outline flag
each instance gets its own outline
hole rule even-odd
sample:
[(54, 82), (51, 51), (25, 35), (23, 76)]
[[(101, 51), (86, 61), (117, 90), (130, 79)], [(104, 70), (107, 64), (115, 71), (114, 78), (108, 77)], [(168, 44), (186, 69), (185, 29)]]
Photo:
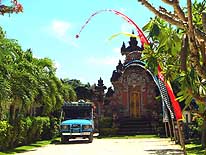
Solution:
[(168, 117), (167, 110), (167, 108), (169, 112), (172, 119), (174, 119), (174, 114), (172, 110), (170, 101), (167, 91), (166, 87), (163, 81), (159, 78), (158, 81), (160, 93), (162, 100), (163, 116), (163, 122), (169, 122), (167, 121)]
[(163, 123), (169, 122), (169, 120), (167, 108), (164, 103), (163, 101), (162, 105), (163, 113)]
[(181, 120), (182, 118), (182, 111), (180, 107), (179, 103), (176, 98), (174, 94), (171, 86), (169, 81), (167, 81), (166, 86), (167, 90), (171, 100), (175, 114), (176, 120)]
[[(159, 90), (161, 98), (162, 98), (162, 106), (163, 120), (164, 124), (165, 122), (169, 122), (169, 118), (168, 111), (169, 111), (171, 119), (174, 119), (174, 114), (170, 105), (171, 105), (169, 97), (167, 93), (167, 92), (166, 88), (164, 84), (160, 79), (155, 76), (152, 75), (154, 74), (151, 74), (153, 78), (153, 79), (157, 86)], [(150, 72), (149, 70), (146, 71)]]
[(182, 118), (182, 113), (181, 109), (179, 105), (179, 102), (177, 101), (172, 89), (171, 85), (170, 85), (169, 81), (165, 82), (164, 79), (164, 77), (161, 72), (162, 71), (160, 65), (158, 65), (158, 77), (163, 83), (166, 87), (166, 90), (170, 98), (170, 102), (171, 101), (174, 112), (176, 119), (177, 120), (181, 120)]
[(82, 31), (91, 20), (93, 17), (103, 12), (111, 12), (120, 17), (121, 17), (136, 29), (137, 32), (141, 42), (144, 47), (145, 44), (149, 44), (149, 42), (145, 36), (142, 31), (137, 25), (134, 21), (124, 14), (116, 10), (112, 9), (103, 9), (105, 10), (101, 10), (97, 11), (90, 16), (86, 21), (85, 23), (81, 28), (78, 34), (76, 34), (76, 38), (79, 38), (80, 34)]

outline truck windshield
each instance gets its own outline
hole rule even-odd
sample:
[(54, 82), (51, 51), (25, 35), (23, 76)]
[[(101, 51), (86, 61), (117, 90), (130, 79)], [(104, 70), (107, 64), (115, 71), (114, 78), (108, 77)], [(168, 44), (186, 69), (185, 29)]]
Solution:
[(64, 111), (64, 118), (65, 120), (72, 119), (92, 119), (92, 110), (90, 109), (85, 109), (73, 108), (71, 109), (66, 109), (62, 110)]

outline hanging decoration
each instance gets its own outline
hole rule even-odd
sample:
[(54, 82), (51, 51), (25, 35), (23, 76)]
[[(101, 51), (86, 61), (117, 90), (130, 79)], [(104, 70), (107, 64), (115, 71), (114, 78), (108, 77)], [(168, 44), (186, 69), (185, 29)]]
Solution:
[(115, 38), (120, 35), (124, 35), (128, 37), (138, 38), (140, 37), (133, 34), (125, 32), (120, 32), (116, 34), (114, 34), (110, 37), (109, 38), (108, 40), (113, 40), (111, 39)]
[[(91, 20), (92, 18), (98, 14), (102, 13), (103, 12), (111, 12), (118, 16), (122, 17), (125, 20), (135, 28), (137, 32), (138, 36), (139, 37), (142, 44), (144, 47), (144, 44), (149, 44), (148, 40), (147, 39), (141, 30), (134, 21), (124, 14), (116, 10), (110, 9), (106, 9), (104, 10), (100, 10), (92, 14), (81, 28), (79, 32), (76, 36), (76, 38), (79, 38), (80, 34), (82, 31)], [(111, 37), (110, 38), (111, 40), (114, 36), (115, 38), (115, 35), (114, 35)], [(116, 36), (118, 35), (121, 33), (117, 34), (116, 35)], [(122, 33), (120, 34), (125, 34), (126, 33)]]
[[(103, 12), (111, 12), (121, 17), (134, 27), (137, 32), (138, 36), (139, 37), (141, 42), (144, 47), (145, 44), (149, 44), (149, 42), (141, 30), (134, 21), (124, 14), (116, 10), (110, 9), (106, 9), (104, 10), (100, 10), (92, 14), (81, 28), (79, 32), (76, 36), (76, 38), (79, 38), (80, 35), (83, 30), (86, 26), (91, 20), (94, 16)], [(158, 66), (158, 77), (160, 82), (162, 82), (162, 85), (166, 85), (164, 87), (165, 92), (167, 92), (169, 96), (172, 103), (172, 106), (174, 110), (175, 115), (177, 120), (181, 120), (182, 118), (182, 114), (180, 106), (179, 108), (179, 103), (178, 103), (172, 90), (172, 88), (169, 84), (169, 83), (164, 81), (164, 78), (162, 74), (161, 73), (161, 69), (159, 65)], [(163, 103), (165, 103), (169, 111), (172, 118), (173, 120), (174, 116), (173, 113), (171, 109), (169, 99), (166, 95), (162, 95), (163, 97)], [(133, 35), (134, 34), (124, 33), (122, 32), (111, 36), (110, 39), (110, 40), (119, 35), (122, 34), (129, 36)], [(163, 89), (160, 89), (161, 94), (164, 94)], [(137, 37), (135, 35), (131, 37)], [(164, 111), (163, 112), (164, 114)]]
[(165, 81), (164, 78), (163, 74), (162, 73), (161, 74), (162, 70), (160, 66), (159, 64), (158, 67), (158, 77), (161, 82), (164, 83), (165, 86), (168, 94), (170, 98), (170, 102), (171, 101), (175, 116), (177, 121), (184, 119), (182, 117), (182, 113), (179, 103), (176, 98), (173, 91), (169, 81)]

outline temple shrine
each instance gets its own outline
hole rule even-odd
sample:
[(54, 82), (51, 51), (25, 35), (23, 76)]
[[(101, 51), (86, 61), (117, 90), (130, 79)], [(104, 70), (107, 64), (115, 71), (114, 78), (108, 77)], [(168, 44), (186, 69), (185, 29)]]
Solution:
[(134, 37), (130, 37), (129, 45), (127, 48), (124, 41), (121, 48), (121, 54), (126, 56), (124, 62), (119, 61), (119, 62), (116, 68), (113, 72), (110, 80), (113, 86), (108, 88), (106, 93), (104, 93), (105, 87), (101, 78), (98, 82), (98, 84), (95, 89), (96, 94), (101, 94), (95, 102), (97, 105), (98, 114), (102, 116), (110, 116), (110, 117), (114, 116), (118, 118), (141, 119), (149, 120), (153, 119), (156, 114), (160, 112), (161, 105), (160, 101), (155, 98), (159, 96), (159, 92), (155, 83), (153, 77), (152, 73), (145, 67), (145, 63), (141, 60), (142, 52), (145, 48), (142, 46), (138, 46), (138, 40)]

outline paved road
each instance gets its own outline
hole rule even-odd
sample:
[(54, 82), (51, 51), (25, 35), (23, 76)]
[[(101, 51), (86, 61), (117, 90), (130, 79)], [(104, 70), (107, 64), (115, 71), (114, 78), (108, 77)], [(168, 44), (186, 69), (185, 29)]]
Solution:
[(93, 143), (87, 143), (86, 141), (82, 140), (78, 140), (72, 141), (68, 144), (51, 144), (41, 148), (38, 148), (28, 152), (20, 153), (17, 155), (182, 155), (181, 147), (179, 145), (175, 145), (174, 142), (171, 142), (170, 139), (162, 139), (150, 138), (148, 139), (94, 139)]

